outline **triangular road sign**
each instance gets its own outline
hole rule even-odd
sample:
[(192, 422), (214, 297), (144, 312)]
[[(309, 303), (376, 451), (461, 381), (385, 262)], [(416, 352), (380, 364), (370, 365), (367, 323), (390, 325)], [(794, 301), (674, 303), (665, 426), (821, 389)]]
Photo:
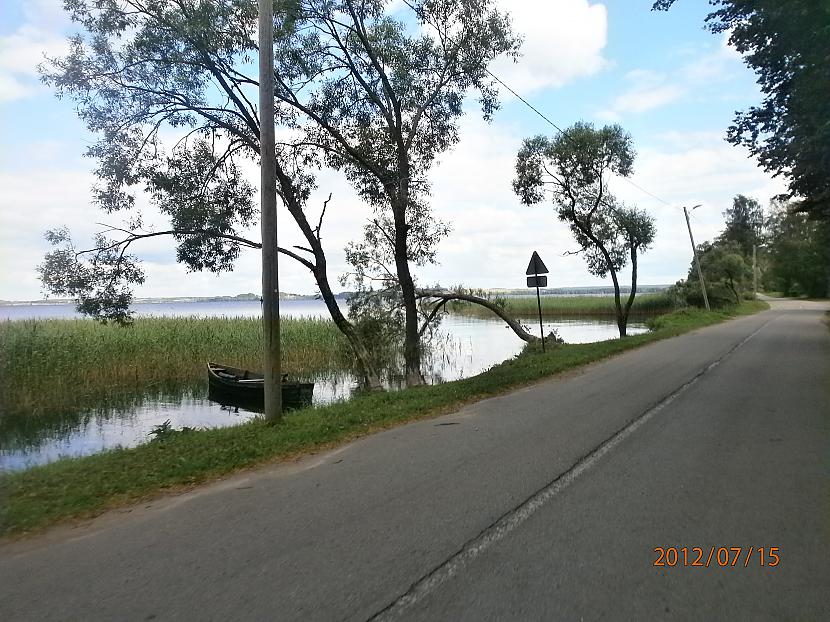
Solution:
[(533, 253), (526, 272), (526, 275), (535, 275), (548, 274), (549, 271), (536, 251), (533, 252)]

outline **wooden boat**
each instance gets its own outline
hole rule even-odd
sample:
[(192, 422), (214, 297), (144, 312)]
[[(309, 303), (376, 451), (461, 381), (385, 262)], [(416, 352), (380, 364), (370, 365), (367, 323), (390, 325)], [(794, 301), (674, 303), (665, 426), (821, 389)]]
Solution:
[[(216, 401), (224, 403), (235, 400), (247, 403), (262, 404), (264, 397), (264, 378), (262, 374), (252, 371), (214, 363), (208, 363), (208, 376), (211, 398), (217, 397)], [(289, 408), (294, 408), (311, 404), (313, 393), (314, 383), (308, 382), (288, 382), (288, 375), (284, 374), (282, 380), (282, 403)]]

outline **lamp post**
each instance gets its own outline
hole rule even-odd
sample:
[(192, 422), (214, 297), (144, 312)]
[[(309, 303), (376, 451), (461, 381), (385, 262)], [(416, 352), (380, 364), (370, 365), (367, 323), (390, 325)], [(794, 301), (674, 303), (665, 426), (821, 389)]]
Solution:
[(702, 206), (698, 204), (687, 210), (685, 206), (683, 208), (692, 247), (695, 262), (702, 290), (706, 310), (709, 311), (710, 309), (705, 283), (701, 268), (697, 250), (693, 237), (689, 217), (688, 212)]

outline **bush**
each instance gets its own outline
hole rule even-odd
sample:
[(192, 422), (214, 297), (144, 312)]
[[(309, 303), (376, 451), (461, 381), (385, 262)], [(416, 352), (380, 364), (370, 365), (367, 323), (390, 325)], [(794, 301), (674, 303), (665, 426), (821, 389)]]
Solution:
[[(681, 309), (688, 306), (704, 308), (705, 304), (700, 283), (697, 281), (679, 281), (669, 290), (676, 301), (676, 308)], [(709, 302), (711, 308), (721, 308), (736, 304), (732, 293), (725, 285), (718, 283), (707, 283), (707, 295)], [(752, 299), (751, 292), (749, 299)]]

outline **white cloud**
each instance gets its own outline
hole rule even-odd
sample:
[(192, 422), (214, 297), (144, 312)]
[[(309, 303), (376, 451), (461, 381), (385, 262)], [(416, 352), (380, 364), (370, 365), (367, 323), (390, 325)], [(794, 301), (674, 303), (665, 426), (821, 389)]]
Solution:
[(56, 56), (66, 53), (68, 46), (64, 32), (68, 22), (57, 2), (45, 0), (30, 0), (23, 5), (23, 13), (26, 21), (10, 34), (0, 35), (0, 102), (24, 98), (38, 93), (43, 88), (39, 85), (37, 66), (44, 61), (45, 55)]
[(629, 73), (626, 78), (634, 85), (613, 100), (610, 108), (600, 113), (600, 118), (616, 121), (626, 114), (637, 114), (661, 107), (676, 101), (684, 96), (687, 90), (677, 84), (666, 83), (665, 77), (654, 72), (638, 71)]
[(36, 88), (24, 80), (18, 78), (10, 73), (4, 72), (0, 67), (0, 103), (28, 97), (36, 92)]
[(656, 144), (640, 150), (632, 180), (669, 203), (665, 205), (621, 179), (615, 179), (611, 190), (622, 199), (646, 209), (656, 217), (657, 234), (653, 248), (642, 257), (641, 270), (646, 279), (641, 282), (669, 283), (685, 276), (691, 257), (691, 247), (682, 208), (702, 204), (690, 217), (696, 243), (711, 240), (721, 232), (724, 226), (723, 213), (737, 193), (752, 196), (766, 206), (772, 197), (784, 191), (785, 182), (772, 178), (758, 167), (747, 151), (727, 144), (720, 133), (708, 132), (672, 132), (661, 136)]
[(737, 65), (736, 52), (722, 41), (720, 45), (712, 51), (702, 53), (698, 52), (694, 60), (685, 63), (672, 72), (668, 73), (645, 69), (638, 69), (630, 71), (624, 76), (625, 88), (620, 94), (615, 96), (607, 107), (596, 114), (601, 119), (617, 121), (626, 116), (640, 114), (669, 105), (705, 88), (728, 81)]
[(24, 171), (0, 172), (0, 188), (4, 189), (0, 197), (0, 263), (3, 267), (0, 283), (0, 299), (11, 300), (39, 298), (40, 287), (35, 268), (43, 260), (43, 255), (49, 247), (43, 237), (45, 231), (65, 224), (71, 225), (75, 233), (83, 237), (89, 237), (93, 231), (90, 215), (89, 200), (89, 189), (92, 179), (91, 173), (82, 169), (71, 169), (35, 162), (36, 166)]
[(607, 38), (607, 12), (603, 4), (592, 4), (587, 0), (562, 0), (541, 3), (528, 0), (501, 0), (501, 8), (510, 13), (516, 33), (523, 37), (522, 56), (517, 64), (505, 59), (498, 59), (492, 68), (494, 73), (521, 94), (550, 87), (558, 87), (578, 77), (591, 75), (601, 70), (607, 64), (602, 54)]

